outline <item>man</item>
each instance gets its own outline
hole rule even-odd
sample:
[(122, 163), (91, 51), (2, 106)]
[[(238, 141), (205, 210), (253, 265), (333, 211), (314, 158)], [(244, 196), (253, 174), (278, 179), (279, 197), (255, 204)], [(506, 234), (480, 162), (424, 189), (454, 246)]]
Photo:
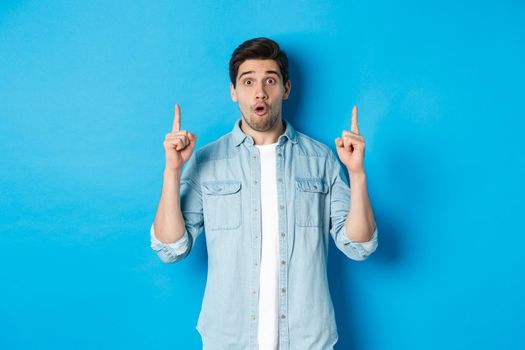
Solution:
[(275, 41), (265, 38), (255, 38), (240, 45), (233, 53), (230, 61), (231, 97), (239, 106), (241, 116), (235, 123), (232, 131), (194, 153), (197, 135), (181, 129), (180, 106), (176, 105), (172, 132), (166, 135), (164, 145), (166, 160), (162, 192), (156, 216), (150, 231), (152, 247), (164, 262), (176, 262), (186, 257), (203, 227), (206, 233), (208, 257), (208, 278), (197, 326), (206, 350), (240, 349), (323, 350), (332, 349), (338, 338), (333, 307), (329, 291), (326, 270), (330, 235), (339, 250), (353, 260), (364, 260), (377, 248), (377, 229), (368, 196), (364, 166), (364, 137), (358, 133), (357, 108), (353, 109), (351, 131), (344, 131), (335, 141), (338, 156), (350, 173), (351, 192), (341, 165), (329, 147), (295, 130), (281, 114), (282, 101), (288, 98), (291, 89), (287, 57)]

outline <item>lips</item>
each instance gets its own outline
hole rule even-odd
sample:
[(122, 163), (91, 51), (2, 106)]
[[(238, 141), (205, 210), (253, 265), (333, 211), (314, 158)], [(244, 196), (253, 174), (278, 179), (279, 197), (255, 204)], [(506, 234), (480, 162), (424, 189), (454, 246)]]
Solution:
[(268, 106), (264, 103), (259, 103), (254, 106), (254, 113), (261, 116), (262, 115), (266, 114), (268, 110)]

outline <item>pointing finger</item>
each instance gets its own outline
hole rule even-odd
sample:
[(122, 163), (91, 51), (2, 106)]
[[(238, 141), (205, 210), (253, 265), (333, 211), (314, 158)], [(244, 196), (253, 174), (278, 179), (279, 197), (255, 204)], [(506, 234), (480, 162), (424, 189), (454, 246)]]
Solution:
[(181, 122), (180, 112), (180, 108), (179, 104), (176, 104), (175, 107), (174, 117), (173, 126), (172, 132), (176, 132), (180, 130)]
[(357, 133), (355, 134), (359, 134), (358, 123), (358, 109), (356, 105), (353, 108), (352, 112), (351, 131)]

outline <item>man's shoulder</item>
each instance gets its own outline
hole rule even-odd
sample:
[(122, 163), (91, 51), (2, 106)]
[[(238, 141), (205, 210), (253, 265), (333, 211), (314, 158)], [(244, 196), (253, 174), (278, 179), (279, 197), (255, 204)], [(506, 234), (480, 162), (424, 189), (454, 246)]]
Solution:
[(231, 158), (233, 156), (234, 146), (233, 148), (232, 132), (230, 131), (220, 137), (214, 141), (210, 142), (203, 146), (199, 149), (195, 151), (195, 154), (197, 163), (205, 162), (211, 160), (215, 160), (227, 158)]
[[(208, 143), (195, 151), (196, 161), (200, 163), (212, 160), (216, 160), (234, 157), (235, 148), (233, 143), (232, 132), (230, 131), (214, 141)], [(310, 157), (319, 157), (334, 158), (333, 152), (328, 145), (310, 136), (296, 130), (296, 134), (298, 141), (298, 149), (299, 155)]]
[(312, 137), (301, 132), (295, 131), (298, 139), (299, 151), (301, 155), (312, 157), (324, 157), (333, 158), (333, 152), (328, 145)]

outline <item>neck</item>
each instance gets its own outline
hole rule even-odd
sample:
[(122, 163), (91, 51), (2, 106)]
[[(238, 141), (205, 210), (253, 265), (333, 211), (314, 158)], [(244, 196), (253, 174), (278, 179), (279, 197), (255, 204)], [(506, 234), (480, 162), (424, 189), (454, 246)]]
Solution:
[(247, 135), (252, 137), (256, 145), (263, 145), (277, 143), (279, 136), (283, 134), (285, 130), (284, 124), (281, 118), (279, 119), (272, 128), (266, 131), (260, 132), (262, 131), (257, 131), (251, 128), (245, 123), (241, 121), (241, 130)]

